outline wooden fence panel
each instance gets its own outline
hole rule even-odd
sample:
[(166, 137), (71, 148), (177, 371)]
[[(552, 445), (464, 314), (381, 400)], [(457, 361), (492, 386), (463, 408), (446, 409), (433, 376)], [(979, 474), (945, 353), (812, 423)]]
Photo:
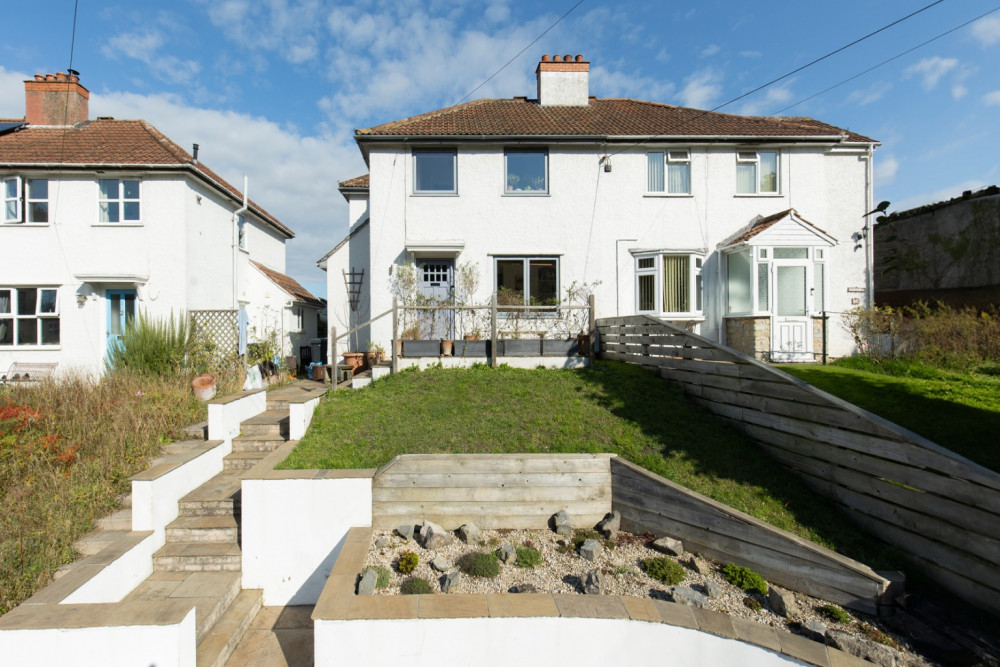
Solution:
[[(838, 502), (856, 522), (897, 547), (939, 584), (995, 613), (1000, 613), (1000, 475), (924, 438), (760, 362), (677, 327), (644, 315), (597, 321), (604, 358), (658, 368), (663, 377), (683, 387), (691, 399), (741, 428), (773, 457), (800, 475), (807, 484)], [(683, 517), (659, 515), (628, 494), (630, 521), (649, 520), (678, 530), (688, 525)], [(693, 526), (687, 527), (693, 539), (704, 539)]]

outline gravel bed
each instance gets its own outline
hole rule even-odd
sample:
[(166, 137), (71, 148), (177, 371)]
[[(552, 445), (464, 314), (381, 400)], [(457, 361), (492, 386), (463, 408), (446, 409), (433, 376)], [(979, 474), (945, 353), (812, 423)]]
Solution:
[[(466, 544), (456, 537), (448, 545), (432, 550), (423, 549), (416, 539), (407, 540), (391, 530), (375, 530), (364, 567), (383, 566), (391, 573), (389, 586), (376, 590), (375, 595), (398, 595), (401, 583), (410, 577), (420, 577), (430, 582), (433, 593), (440, 593), (445, 574), (458, 568), (455, 564), (461, 555), (477, 550), (492, 551), (504, 546), (532, 546), (541, 552), (542, 563), (533, 568), (519, 568), (513, 562), (500, 564), (500, 574), (492, 579), (463, 575), (452, 593), (508, 593), (513, 587), (529, 584), (541, 593), (583, 593), (583, 585), (588, 572), (599, 568), (604, 575), (602, 594), (673, 600), (670, 587), (646, 575), (639, 566), (642, 559), (665, 555), (648, 547), (645, 539), (622, 531), (617, 534), (595, 561), (589, 561), (563, 546), (572, 541), (547, 530), (483, 530), (478, 546)], [(901, 664), (923, 665), (931, 664), (912, 651), (905, 640), (880, 627), (876, 619), (850, 610), (851, 620), (846, 623), (835, 622), (817, 612), (827, 602), (795, 592), (798, 612), (794, 619), (786, 619), (771, 610), (766, 596), (746, 592), (730, 584), (719, 571), (721, 565), (692, 554), (685, 554), (673, 560), (684, 566), (687, 578), (677, 587), (690, 587), (708, 597), (705, 608), (778, 628), (795, 631), (798, 623), (821, 622), (831, 629), (841, 631), (856, 637), (864, 637), (863, 625), (872, 626), (892, 639), (901, 653)], [(419, 564), (412, 573), (404, 575), (395, 570), (400, 555), (410, 550), (419, 556)], [(431, 562), (437, 558), (445, 558), (452, 565), (442, 573), (431, 568)], [(718, 582), (721, 594), (710, 598), (705, 584), (710, 581)], [(754, 600), (762, 606), (756, 610), (747, 606), (746, 600)]]

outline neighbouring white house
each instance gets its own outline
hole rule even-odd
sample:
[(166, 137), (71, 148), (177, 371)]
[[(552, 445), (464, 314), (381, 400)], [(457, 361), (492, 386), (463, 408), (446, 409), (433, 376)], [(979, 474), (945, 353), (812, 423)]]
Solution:
[[(603, 99), (589, 96), (589, 64), (580, 56), (543, 56), (537, 67), (537, 98), (483, 99), (356, 131), (355, 137), (370, 173), (339, 184), (349, 204), (349, 234), (317, 263), (327, 271), (330, 324), (347, 329), (391, 308), (390, 282), (404, 265), (414, 264), (421, 294), (441, 298), (454, 290), (456, 269), (476, 267), (480, 279), (477, 302), (487, 302), (492, 291), (505, 290), (530, 304), (562, 299), (570, 285), (595, 285), (597, 317), (646, 314), (685, 326), (707, 337), (763, 359), (799, 361), (816, 359), (825, 350), (832, 356), (850, 355), (854, 344), (841, 325), (841, 312), (870, 302), (870, 249), (866, 232), (873, 198), (873, 139), (805, 117), (754, 117), (725, 114), (630, 99)], [(390, 318), (382, 318), (357, 337), (387, 344), (392, 335)], [(823, 314), (830, 316), (824, 337)]]
[(226, 352), (237, 352), (240, 320), (260, 337), (277, 327), (284, 352), (297, 354), (299, 345), (316, 339), (316, 312), (323, 304), (285, 274), (285, 243), (294, 233), (244, 194), (211, 170), (184, 150), (144, 120), (89, 119), (89, 93), (73, 72), (41, 75), (25, 82), (26, 117), (0, 122), (0, 186), (4, 195), (0, 228), (0, 374), (16, 363), (57, 363), (59, 372), (75, 370), (93, 375), (101, 372), (108, 348), (139, 312), (160, 318), (184, 312)]

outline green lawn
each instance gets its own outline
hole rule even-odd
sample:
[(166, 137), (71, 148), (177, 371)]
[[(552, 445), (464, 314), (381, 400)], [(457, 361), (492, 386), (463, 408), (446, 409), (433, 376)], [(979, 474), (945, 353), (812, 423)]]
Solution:
[(838, 365), (822, 366), (782, 366), (783, 370), (839, 397), (909, 429), (978, 463), (1000, 473), (1000, 377), (975, 373), (963, 373), (939, 369), (914, 362), (892, 361), (875, 364), (859, 359), (844, 359)]
[(308, 433), (281, 467), (294, 469), (378, 467), (403, 453), (492, 453), (611, 452), (692, 489), (784, 529), (840, 551), (875, 567), (893, 567), (892, 557), (866, 539), (825, 500), (807, 489), (798, 479), (767, 458), (754, 443), (723, 422), (685, 399), (681, 391), (643, 368), (602, 361), (592, 369), (578, 371), (497, 369), (442, 370), (408, 371), (379, 380), (363, 391), (341, 391), (326, 398), (317, 409)]

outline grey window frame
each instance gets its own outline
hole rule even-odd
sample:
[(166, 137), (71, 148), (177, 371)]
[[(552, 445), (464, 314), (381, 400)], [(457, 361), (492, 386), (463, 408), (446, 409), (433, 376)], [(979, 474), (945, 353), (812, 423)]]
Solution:
[[(458, 153), (457, 148), (413, 148), (411, 152), (412, 156), (413, 179), (412, 194), (424, 196), (458, 195), (457, 170), (457, 159)], [(423, 190), (418, 188), (419, 174), (419, 155), (448, 154), (452, 156), (452, 187), (450, 190), (440, 189), (433, 189)]]

